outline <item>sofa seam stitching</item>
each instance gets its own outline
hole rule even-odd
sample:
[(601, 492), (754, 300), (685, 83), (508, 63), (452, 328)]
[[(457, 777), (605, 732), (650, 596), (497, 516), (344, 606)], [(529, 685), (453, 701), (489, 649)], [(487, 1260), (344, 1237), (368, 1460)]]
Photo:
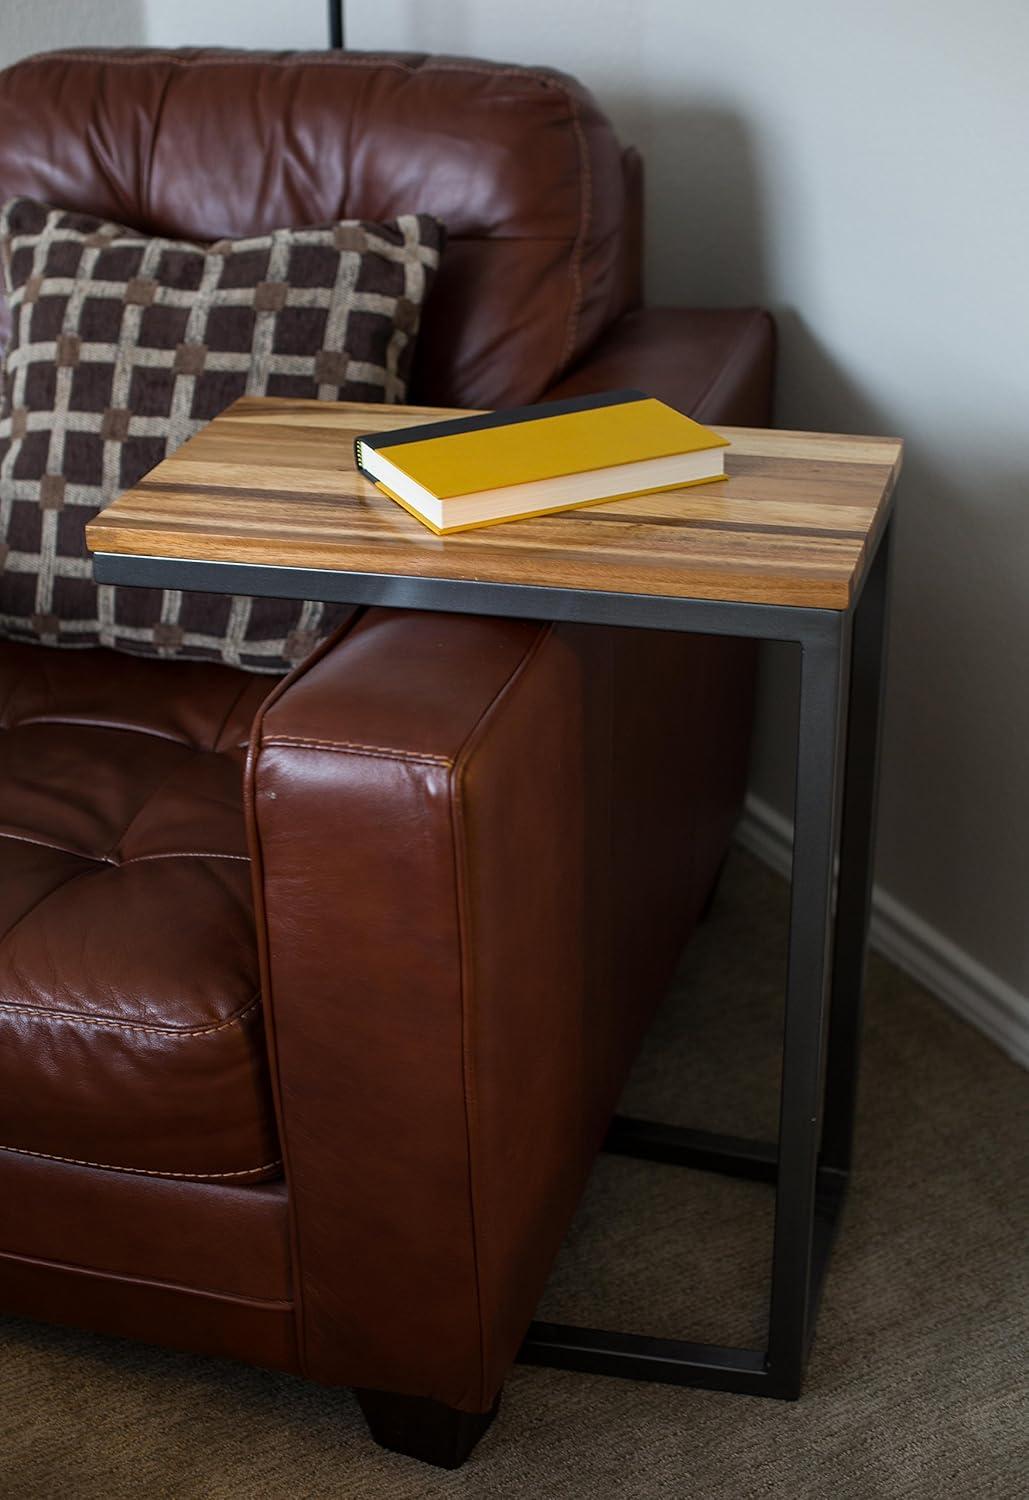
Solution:
[(112, 862), (117, 851), (123, 847), (134, 826), (152, 806), (155, 800), (163, 794), (169, 785), (174, 783), (183, 769), (183, 762), (178, 762), (151, 787), (147, 790), (143, 800), (134, 810), (107, 853)]
[(450, 769), (451, 823), (454, 836), (454, 873), (457, 904), (461, 983), (462, 1086), (466, 1136), (472, 1252), (475, 1276), (479, 1339), (479, 1403), (485, 1399), (487, 1345), (483, 1301), (477, 1182), (474, 1160), (473, 1141), (476, 1137), (478, 1120), (471, 1041), (470, 1010), (466, 997), (471, 986), (468, 965), (471, 913), (467, 898), (464, 857), (466, 826), (464, 811), (465, 773), (472, 748), (494, 710), (521, 677), (553, 631), (553, 624), (541, 630), (480, 715), (466, 737)]
[(249, 863), (249, 855), (221, 852), (193, 850), (170, 850), (154, 853), (134, 856), (118, 861), (108, 861), (115, 868), (121, 869), (139, 863), (163, 859), (182, 858), (209, 860), (222, 860)]
[[(136, 734), (145, 739), (155, 739), (180, 746), (198, 755), (208, 753), (196, 741), (178, 734), (139, 725), (133, 725), (100, 718), (78, 717), (66, 717), (55, 714), (31, 714), (3, 726), (6, 732), (14, 733), (23, 728), (44, 725), (60, 727), (106, 730), (117, 733)], [(82, 649), (96, 649), (91, 646)], [(228, 752), (212, 752), (223, 754)]]
[[(111, 1277), (119, 1282), (184, 1292), (196, 1296), (284, 1311), (292, 1309), (292, 1299), (259, 1297), (246, 1292), (234, 1292), (224, 1288), (200, 1287), (162, 1277), (139, 1276), (127, 1271), (108, 1271), (74, 1262), (25, 1254), (19, 1251), (0, 1250), (0, 1261), (11, 1261), (58, 1270), (93, 1279), (107, 1279)], [(19, 1148), (0, 1148), (16, 1152)]]
[(241, 684), (238, 691), (226, 709), (225, 713), (211, 741), (209, 753), (218, 754), (225, 754), (226, 752), (218, 748), (231, 718), (239, 706), (245, 695), (251, 688), (251, 681), (247, 680)]
[[(101, 857), (90, 859), (91, 869), (74, 871), (38, 896), (25, 910), (20, 913), (3, 934), (3, 941), (7, 942), (12, 936), (31, 916), (60, 891), (64, 890), (74, 882), (98, 874), (98, 868), (102, 868), (110, 862)], [(40, 847), (51, 847), (44, 845)]]
[(581, 178), (579, 224), (572, 250), (570, 265), (573, 293), (566, 326), (566, 334), (559, 367), (560, 372), (564, 371), (571, 359), (574, 349), (583, 297), (581, 266), (589, 225), (592, 200), (592, 170), (579, 112), (579, 101), (571, 91), (564, 90), (571, 112), (572, 126), (580, 159)]
[[(32, 846), (46, 849), (91, 863), (117, 867), (118, 862), (106, 855), (91, 853), (74, 849), (69, 846), (27, 834), (0, 830), (0, 837), (16, 842), (28, 844)], [(56, 886), (55, 891), (61, 888)]]
[(172, 850), (134, 856), (119, 861), (109, 855), (99, 854), (77, 849), (65, 844), (24, 833), (0, 829), (0, 838), (37, 847), (95, 864), (104, 865), (114, 869), (121, 869), (137, 863), (166, 858), (190, 858), (249, 862), (249, 855), (215, 851), (185, 850)]
[(409, 751), (396, 748), (337, 741), (275, 735), (262, 740), (262, 748), (273, 746), (286, 746), (337, 751), (343, 753), (389, 758), (433, 765), (452, 766), (453, 758), (446, 755)]
[(268, 902), (266, 898), (264, 845), (258, 816), (259, 764), (266, 744), (264, 729), (268, 713), (286, 699), (293, 685), (306, 679), (317, 665), (345, 646), (369, 613), (366, 606), (360, 606), (317, 646), (312, 654), (277, 681), (258, 706), (252, 724), (244, 769), (243, 806), (250, 855), (256, 941), (263, 988), (265, 976), (268, 982), (264, 997), (264, 1053), (267, 1063), (275, 1123), (281, 1152), (280, 1166), (286, 1183), (288, 1235), (290, 1256), (290, 1278), (293, 1301), (293, 1324), (301, 1372), (306, 1374), (309, 1364), (309, 1333), (303, 1244), (298, 1211), (299, 1186), (293, 1168), (284, 1096), (285, 1091), (278, 1031), (270, 949)]
[(183, 1030), (172, 1027), (163, 1027), (127, 1021), (116, 1021), (105, 1018), (93, 1018), (41, 1007), (27, 1006), (9, 1002), (0, 1002), (0, 1012), (23, 1015), (35, 1019), (81, 1026), (88, 1028), (100, 1028), (127, 1031), (136, 1031), (182, 1039), (188, 1039), (211, 1035), (241, 1024), (253, 1009), (260, 1006), (261, 996), (259, 991), (245, 1006), (228, 1019), (208, 1027), (192, 1030)]
[(558, 72), (514, 64), (466, 64), (459, 59), (447, 60), (428, 54), (415, 54), (423, 60), (413, 64), (388, 53), (374, 53), (361, 56), (328, 56), (313, 50), (292, 49), (249, 52), (244, 56), (228, 48), (222, 56), (217, 48), (196, 48), (203, 55), (186, 57), (171, 55), (163, 49), (139, 47), (122, 56), (115, 51), (93, 48), (68, 48), (46, 53), (31, 54), (12, 66), (33, 62), (75, 60), (101, 62), (113, 66), (139, 67), (143, 61), (153, 61), (153, 52), (161, 52), (160, 63), (170, 68), (188, 69), (198, 67), (252, 67), (256, 64), (278, 63), (282, 66), (346, 67), (373, 71), (380, 68), (391, 68), (412, 76), (422, 73), (453, 73), (485, 78), (515, 77), (529, 80), (572, 98), (572, 94)]
[[(38, 61), (45, 57), (49, 61), (91, 61), (113, 66), (139, 67), (145, 61), (154, 61), (153, 54), (164, 49), (141, 47), (132, 50), (128, 56), (101, 49), (74, 48), (30, 55), (11, 66)], [(204, 66), (247, 66), (281, 60), (283, 67), (287, 64), (282, 52), (274, 51), (252, 53), (246, 57), (235, 55), (218, 56), (216, 48), (197, 48), (206, 55), (199, 57), (185, 57), (165, 54), (158, 59), (164, 67), (183, 69)], [(306, 66), (386, 66), (411, 74), (418, 70), (405, 63), (385, 57), (373, 59), (326, 58), (315, 53), (289, 52), (289, 62), (295, 65), (298, 59)]]
[(248, 1176), (258, 1172), (265, 1172), (282, 1165), (281, 1158), (259, 1166), (228, 1172), (178, 1172), (120, 1166), (57, 1155), (0, 1143), (0, 1149), (24, 1156), (134, 1175), (191, 1180)]
[(164, 112), (171, 86), (173, 74), (169, 73), (165, 77), (161, 85), (156, 107), (150, 117), (148, 146), (144, 162), (141, 151), (140, 166), (142, 170), (143, 180), (140, 184), (140, 198), (148, 219), (153, 219), (153, 208), (151, 200), (151, 187), (154, 173), (153, 169)]

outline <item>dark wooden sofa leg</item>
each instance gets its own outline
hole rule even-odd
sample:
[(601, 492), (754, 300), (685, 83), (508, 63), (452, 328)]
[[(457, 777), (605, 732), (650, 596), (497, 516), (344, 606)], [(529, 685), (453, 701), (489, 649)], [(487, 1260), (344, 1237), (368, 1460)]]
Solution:
[(359, 1388), (353, 1390), (374, 1440), (385, 1448), (442, 1468), (455, 1469), (462, 1465), (494, 1419), (499, 1406), (499, 1394), (490, 1411), (482, 1413), (467, 1413), (433, 1400)]

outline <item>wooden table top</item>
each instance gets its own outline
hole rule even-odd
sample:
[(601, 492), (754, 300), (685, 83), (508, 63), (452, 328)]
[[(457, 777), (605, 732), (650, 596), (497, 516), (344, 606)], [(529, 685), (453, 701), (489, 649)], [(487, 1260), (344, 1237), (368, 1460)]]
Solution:
[(352, 458), (354, 437), (454, 415), (438, 409), (246, 397), (242, 398), (87, 525), (86, 541), (94, 552), (447, 579), (833, 609), (847, 609), (857, 591), (875, 540), (887, 516), (903, 448), (896, 439), (719, 427), (731, 444), (726, 453), (728, 480), (600, 504), (580, 510), (437, 537), (356, 472)]

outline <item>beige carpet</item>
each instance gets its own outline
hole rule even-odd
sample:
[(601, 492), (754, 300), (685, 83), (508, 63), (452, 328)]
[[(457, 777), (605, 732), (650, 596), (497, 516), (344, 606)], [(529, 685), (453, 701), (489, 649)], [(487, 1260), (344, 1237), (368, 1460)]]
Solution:
[[(423, 1500), (502, 1496), (608, 1500), (729, 1500), (1022, 1497), (1029, 1495), (1029, 1408), (1026, 1380), (1029, 1125), (1026, 1075), (891, 967), (875, 961), (870, 981), (856, 1179), (826, 1290), (804, 1397), (794, 1404), (527, 1369), (513, 1371), (497, 1423), (464, 1469), (450, 1476), (387, 1454), (370, 1444), (351, 1396), (243, 1367), (10, 1320), (0, 1323), (0, 1496), (8, 1500)], [(760, 1340), (765, 1307), (771, 1191), (702, 1174), (603, 1158), (544, 1301), (547, 1316), (728, 1341)], [(741, 853), (734, 857), (711, 919), (692, 944), (676, 987), (633, 1076), (625, 1107), (746, 1134), (772, 1130), (786, 895), (783, 884)]]

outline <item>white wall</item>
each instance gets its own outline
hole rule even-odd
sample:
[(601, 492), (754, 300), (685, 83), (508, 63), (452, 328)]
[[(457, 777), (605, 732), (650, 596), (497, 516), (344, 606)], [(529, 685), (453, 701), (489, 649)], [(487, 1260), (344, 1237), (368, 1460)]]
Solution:
[(110, 46), (135, 44), (142, 40), (145, 0), (0, 0), (0, 66), (6, 66), (24, 56), (39, 51), (60, 47), (89, 45)]
[[(948, 943), (1015, 1006), (1029, 989), (1029, 815), (1027, 653), (1029, 646), (1029, 517), (1025, 432), (1029, 410), (1029, 203), (1025, 190), (1029, 123), (1024, 80), (1029, 48), (1029, 9), (1022, 0), (995, 0), (985, 9), (954, 0), (823, 0), (741, 0), (722, 8), (688, 0), (347, 0), (348, 46), (449, 51), (565, 67), (594, 89), (624, 136), (643, 149), (649, 180), (648, 281), (650, 299), (701, 304), (764, 302), (777, 314), (781, 337), (779, 421), (788, 426), (902, 434), (909, 448), (901, 494), (878, 876), (893, 906)], [(0, 62), (42, 46), (101, 41), (319, 46), (327, 32), (323, 0), (225, 0), (217, 6), (196, 0), (1, 0)], [(772, 806), (788, 812), (789, 741), (783, 730), (793, 686), (787, 661), (772, 659), (766, 672), (752, 790)]]
[(285, 48), (321, 49), (328, 45), (327, 0), (145, 0), (147, 44), (157, 46), (209, 45), (274, 49)]
[[(348, 0), (348, 45), (464, 52), (564, 67), (593, 88), (623, 133), (643, 150), (648, 172), (648, 291), (650, 299), (706, 305), (762, 301), (776, 311), (781, 339), (778, 417), (780, 425), (903, 435), (909, 444), (900, 500), (878, 869), (890, 903), (987, 972), (978, 979), (1010, 1006), (1029, 993), (1029, 588), (1029, 293), (1029, 199), (1027, 195), (1029, 11), (1023, 0), (994, 0), (985, 10), (956, 0), (776, 0), (741, 0), (719, 8), (698, 0), (522, 0), (520, 5)], [(792, 666), (783, 653), (765, 672), (752, 790), (779, 811), (790, 811), (788, 709), (793, 707)]]
[(0, 67), (34, 52), (67, 46), (177, 46), (208, 45), (265, 48), (322, 48), (328, 44), (327, 0), (0, 0)]

